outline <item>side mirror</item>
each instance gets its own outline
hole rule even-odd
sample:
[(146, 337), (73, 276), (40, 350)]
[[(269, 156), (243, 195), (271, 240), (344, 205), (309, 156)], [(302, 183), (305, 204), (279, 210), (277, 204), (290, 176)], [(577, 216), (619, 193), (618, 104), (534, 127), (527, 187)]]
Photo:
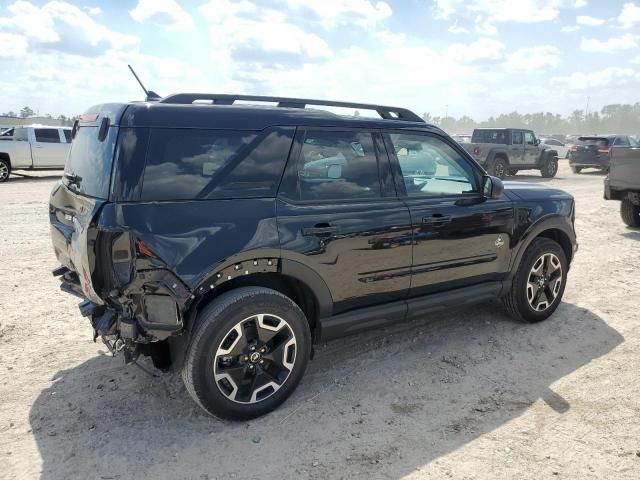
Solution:
[(486, 199), (496, 199), (501, 198), (504, 191), (504, 186), (503, 182), (499, 178), (491, 176), (485, 176), (483, 186), (483, 194)]
[(538, 146), (540, 145), (541, 141), (540, 139), (536, 139), (536, 141), (535, 141), (537, 146)]

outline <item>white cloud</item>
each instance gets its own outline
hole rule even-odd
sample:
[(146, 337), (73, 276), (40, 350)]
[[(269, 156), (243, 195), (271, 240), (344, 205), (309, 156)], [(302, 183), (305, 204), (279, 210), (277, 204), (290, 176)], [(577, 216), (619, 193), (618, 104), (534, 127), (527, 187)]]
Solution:
[(28, 45), (27, 38), (23, 35), (7, 33), (0, 33), (0, 58), (16, 57), (17, 58), (22, 57), (26, 53)]
[(90, 14), (91, 15), (95, 15), (93, 16), (99, 15), (103, 13), (102, 9), (99, 7), (90, 7), (86, 6), (82, 8)]
[(596, 53), (614, 53), (619, 51), (633, 49), (638, 47), (637, 37), (628, 33), (620, 37), (613, 37), (606, 40), (602, 40), (595, 38), (582, 38), (580, 47), (582, 51)]
[(573, 26), (563, 26), (561, 29), (562, 32), (574, 32), (580, 30), (580, 26), (576, 25), (571, 25)]
[(605, 23), (606, 20), (589, 16), (583, 15), (579, 16), (577, 16), (576, 19), (577, 24), (587, 26), (599, 26)]
[(287, 5), (295, 11), (309, 11), (326, 27), (331, 28), (337, 25), (346, 24), (353, 24), (364, 27), (374, 26), (390, 17), (392, 13), (391, 7), (385, 1), (378, 1), (374, 3), (369, 0), (287, 0)]
[(602, 70), (588, 73), (580, 72), (576, 72), (567, 76), (553, 78), (550, 82), (554, 85), (567, 88), (571, 90), (576, 90), (581, 91), (598, 88), (602, 89), (609, 88), (618, 88), (624, 86), (630, 86), (640, 80), (640, 73), (632, 68), (610, 67)]
[(588, 3), (587, 0), (575, 0), (574, 7), (574, 8), (578, 9), (587, 6)]
[(457, 25), (457, 23), (455, 23), (449, 27), (448, 30), (450, 33), (457, 34), (464, 34), (469, 33), (468, 29)]
[(640, 65), (640, 56), (637, 56), (631, 60), (630, 63), (633, 64)]
[(634, 2), (624, 3), (623, 9), (618, 17), (619, 22), (623, 28), (631, 28), (637, 25), (640, 25), (640, 6), (637, 6)]
[(541, 71), (555, 68), (561, 64), (561, 52), (559, 48), (551, 45), (542, 45), (526, 48), (522, 48), (506, 56), (505, 67), (508, 71), (518, 72), (516, 71)]
[(142, 23), (149, 22), (164, 26), (171, 31), (191, 31), (194, 25), (191, 16), (174, 0), (138, 0), (136, 7), (128, 12), (135, 21)]
[(86, 13), (76, 6), (60, 1), (50, 1), (40, 8), (26, 1), (19, 1), (6, 8), (11, 15), (7, 17), (0, 17), (0, 32), (22, 34), (28, 39), (28, 43), (36, 48), (44, 48), (70, 52), (86, 56), (95, 54), (106, 49), (125, 49), (137, 45), (138, 41), (136, 37), (112, 31), (103, 25), (98, 23)]
[(502, 42), (492, 39), (486, 38), (482, 38), (470, 44), (453, 44), (444, 49), (444, 55), (449, 56), (458, 61), (464, 63), (471, 63), (481, 61), (494, 61), (502, 59), (504, 55), (505, 46)]
[(461, 15), (464, 11), (475, 15), (480, 14), (492, 23), (510, 22), (525, 23), (534, 23), (554, 20), (559, 14), (559, 8), (573, 6), (570, 1), (562, 0), (523, 0), (516, 2), (512, 0), (435, 0), (435, 7), (439, 17), (446, 19)]

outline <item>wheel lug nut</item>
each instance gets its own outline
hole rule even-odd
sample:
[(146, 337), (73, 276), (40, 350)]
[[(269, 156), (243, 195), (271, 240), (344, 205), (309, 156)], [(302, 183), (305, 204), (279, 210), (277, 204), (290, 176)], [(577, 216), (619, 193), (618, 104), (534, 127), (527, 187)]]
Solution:
[(266, 351), (266, 347), (265, 349), (264, 347), (260, 349), (261, 354), (262, 353), (265, 353)]
[(264, 362), (264, 360), (262, 359), (258, 362), (261, 364), (265, 363)]
[(254, 351), (255, 350), (255, 346), (251, 346), (249, 347), (250, 351)]

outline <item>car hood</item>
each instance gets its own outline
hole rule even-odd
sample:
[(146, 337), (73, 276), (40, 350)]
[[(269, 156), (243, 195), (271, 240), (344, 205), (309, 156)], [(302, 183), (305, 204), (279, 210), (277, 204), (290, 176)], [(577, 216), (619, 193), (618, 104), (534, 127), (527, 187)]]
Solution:
[(524, 200), (547, 199), (570, 199), (574, 197), (565, 191), (558, 188), (543, 185), (535, 183), (529, 183), (514, 181), (506, 181), (504, 184), (505, 193), (512, 198), (518, 198)]

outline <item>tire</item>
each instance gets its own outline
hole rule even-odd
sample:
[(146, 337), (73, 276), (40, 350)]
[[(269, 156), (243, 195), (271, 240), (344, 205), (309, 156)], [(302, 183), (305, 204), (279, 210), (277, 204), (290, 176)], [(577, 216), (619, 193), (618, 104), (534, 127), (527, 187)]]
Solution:
[(11, 167), (9, 161), (5, 159), (0, 159), (0, 183), (1, 183), (5, 181), (9, 178), (11, 171)]
[(505, 159), (501, 157), (495, 157), (489, 164), (487, 169), (489, 174), (496, 177), (500, 179), (504, 179), (507, 173), (507, 163)]
[(208, 413), (217, 417), (233, 420), (245, 420), (263, 415), (273, 410), (286, 400), (296, 387), (304, 374), (311, 353), (311, 336), (308, 322), (303, 312), (291, 299), (276, 291), (260, 287), (243, 287), (225, 293), (206, 306), (197, 316), (196, 323), (186, 354), (182, 377), (187, 390), (196, 403)]
[(553, 178), (557, 174), (558, 168), (558, 158), (554, 156), (547, 158), (544, 162), (543, 166), (540, 171), (543, 178)]
[[(565, 289), (568, 265), (565, 253), (561, 246), (551, 239), (540, 237), (533, 240), (525, 252), (513, 280), (510, 291), (502, 300), (509, 314), (515, 319), (529, 323), (535, 323), (545, 320), (553, 313), (560, 303)], [(536, 296), (540, 290), (539, 285), (544, 285), (541, 295)], [(542, 275), (533, 274), (536, 267)], [(544, 302), (543, 294), (547, 304), (543, 309)], [(555, 275), (559, 267), (559, 277)], [(538, 264), (542, 258), (542, 265)]]
[(620, 211), (622, 219), (625, 224), (630, 227), (640, 227), (640, 206), (634, 204), (626, 197), (621, 203)]
[(583, 168), (579, 167), (571, 166), (571, 171), (576, 174), (580, 174), (582, 169)]

